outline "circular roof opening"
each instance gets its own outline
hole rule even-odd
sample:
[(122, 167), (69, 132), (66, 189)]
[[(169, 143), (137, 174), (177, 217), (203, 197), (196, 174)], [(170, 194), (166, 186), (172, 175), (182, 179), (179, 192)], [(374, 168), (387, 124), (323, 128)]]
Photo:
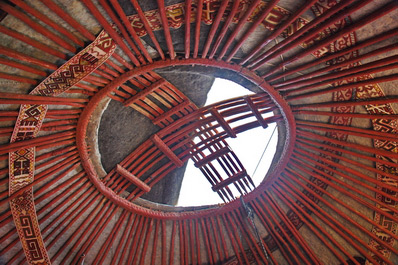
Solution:
[[(212, 69), (229, 77), (234, 80), (239, 79), (251, 84), (259, 93), (228, 99), (199, 108), (177, 88), (170, 82), (154, 71), (167, 68), (169, 62), (161, 62), (125, 73), (94, 96), (82, 113), (78, 126), (78, 145), (84, 166), (91, 180), (102, 193), (122, 207), (147, 214), (181, 218), (187, 215), (208, 214), (220, 207), (216, 205), (210, 206), (176, 207), (159, 204), (149, 196), (162, 181), (164, 186), (170, 184), (168, 175), (183, 169), (185, 162), (192, 159), (203, 175), (203, 182), (208, 181), (211, 185), (210, 189), (220, 197), (230, 207), (236, 207), (236, 198), (248, 195), (247, 199), (257, 195), (256, 186), (264, 186), (269, 181), (264, 170), (258, 171), (260, 176), (256, 184), (250, 176), (255, 170), (251, 169), (247, 170), (229, 141), (236, 137), (238, 145), (242, 145), (239, 137), (254, 128), (260, 127), (262, 131), (273, 131), (277, 122), (285, 137), (280, 136), (276, 156), (271, 160), (267, 154), (267, 161), (273, 160), (270, 172), (270, 179), (279, 168), (285, 167), (286, 159), (285, 154), (289, 154), (290, 142), (294, 137), (290, 132), (293, 127), (291, 110), (276, 91), (253, 73), (235, 65), (218, 65), (218, 61), (204, 60), (193, 63), (187, 60), (179, 60), (179, 64), (186, 67), (196, 64), (203, 68)], [(100, 106), (101, 102), (109, 97), (115, 101), (119, 101), (126, 110), (134, 109), (141, 114), (140, 119), (156, 125), (152, 131), (143, 129), (142, 122), (126, 121), (117, 129), (112, 128), (107, 140), (111, 142), (119, 142), (114, 138), (123, 134), (122, 127), (131, 122), (133, 128), (126, 133), (134, 138), (134, 127), (139, 128), (139, 132), (144, 134), (144, 140), (114, 166), (102, 174), (93, 160), (88, 158), (88, 147), (96, 149), (89, 137), (84, 137), (89, 121)], [(120, 121), (112, 110), (114, 122)], [(161, 192), (172, 193), (169, 189), (161, 188)], [(123, 145), (132, 148), (126, 141), (120, 141)], [(251, 162), (260, 160), (249, 155)], [(261, 137), (264, 143), (268, 142), (267, 137)], [(105, 116), (106, 112), (99, 114)], [(102, 133), (100, 129), (99, 139)]]

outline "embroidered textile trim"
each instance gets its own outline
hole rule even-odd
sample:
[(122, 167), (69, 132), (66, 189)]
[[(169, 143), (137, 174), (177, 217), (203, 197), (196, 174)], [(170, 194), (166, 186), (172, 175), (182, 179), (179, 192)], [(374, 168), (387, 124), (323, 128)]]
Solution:
[[(102, 31), (93, 43), (77, 54), (38, 85), (30, 94), (34, 95), (49, 96), (56, 96), (67, 90), (90, 74), (107, 60), (114, 51), (116, 47), (114, 41), (110, 38), (106, 32)], [(27, 260), (29, 264), (49, 264), (51, 263), (46, 250), (40, 230), (35, 208), (34, 201), (33, 188), (26, 190), (10, 201), (10, 205), (15, 225), (19, 235)], [(9, 153), (9, 194), (10, 196), (22, 188), (32, 183), (34, 179), (35, 151), (34, 147), (22, 149)], [(47, 105), (33, 105), (27, 104), (21, 106), (11, 139), (11, 143), (31, 139), (36, 137), (40, 129), (46, 114), (48, 107)]]

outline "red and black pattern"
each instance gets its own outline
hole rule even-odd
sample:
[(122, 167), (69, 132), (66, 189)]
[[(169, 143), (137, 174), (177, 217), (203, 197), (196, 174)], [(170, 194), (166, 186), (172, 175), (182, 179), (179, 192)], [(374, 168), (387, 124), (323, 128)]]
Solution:
[[(101, 32), (96, 40), (86, 48), (67, 62), (37, 86), (30, 94), (46, 96), (55, 96), (67, 90), (87, 76), (108, 59), (113, 52), (116, 46), (112, 45), (112, 40), (105, 32)], [(51, 264), (41, 235), (34, 204), (33, 188), (30, 188), (19, 195), (10, 201), (10, 205), (16, 227), (24, 249), (27, 260), (29, 264)], [(22, 149), (9, 153), (9, 194), (11, 195), (23, 188), (32, 183), (34, 179), (35, 149), (34, 147)], [(47, 111), (48, 105), (30, 105), (26, 104), (21, 106), (19, 114), (11, 139), (11, 143), (31, 139), (36, 137), (40, 129)]]

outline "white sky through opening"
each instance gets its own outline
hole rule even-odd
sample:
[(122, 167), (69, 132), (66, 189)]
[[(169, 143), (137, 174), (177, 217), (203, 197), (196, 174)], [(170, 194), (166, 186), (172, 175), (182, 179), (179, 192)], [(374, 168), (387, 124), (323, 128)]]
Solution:
[[(273, 135), (266, 152), (261, 161), (255, 175), (252, 175), (260, 159), (277, 123), (271, 123), (267, 129), (259, 127), (240, 133), (237, 138), (229, 138), (226, 140), (231, 148), (236, 154), (251, 177), (256, 186), (262, 181), (267, 172), (275, 153), (277, 141), (277, 130)], [(217, 204), (223, 202), (216, 192), (212, 192), (211, 185), (199, 169), (195, 167), (193, 161), (189, 159), (183, 180), (179, 198), (177, 206), (195, 206)], [(232, 81), (220, 78), (216, 78), (207, 96), (206, 106), (226, 99), (247, 95), (253, 93), (240, 85)]]

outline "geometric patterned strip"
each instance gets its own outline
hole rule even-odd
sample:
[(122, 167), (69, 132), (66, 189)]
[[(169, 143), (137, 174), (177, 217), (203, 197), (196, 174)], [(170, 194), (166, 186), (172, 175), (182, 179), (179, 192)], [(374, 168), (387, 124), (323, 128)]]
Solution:
[[(356, 87), (355, 97), (360, 100), (376, 97), (384, 98), (385, 95), (378, 84), (371, 84), (366, 86)], [(372, 119), (372, 124), (375, 131), (385, 132), (398, 134), (398, 121), (396, 120)], [(386, 264), (373, 251), (378, 252), (388, 259), (391, 255), (391, 251), (382, 246), (376, 240), (371, 239), (368, 245), (374, 250), (369, 252), (369, 254), (379, 264)], [(394, 234), (397, 234), (398, 230), (398, 224), (387, 217), (375, 211), (374, 216), (374, 221), (379, 225), (390, 231)], [(384, 104), (380, 105), (367, 105), (365, 108), (369, 114), (395, 114), (391, 104)], [(374, 146), (377, 148), (398, 153), (398, 141), (393, 142), (393, 141), (374, 139)], [(382, 240), (393, 246), (396, 240), (390, 235), (384, 232), (378, 226), (373, 226), (371, 232)], [(376, 166), (377, 169), (393, 175), (398, 175), (398, 167), (393, 167), (377, 162)], [(375, 194), (376, 200), (398, 209), (398, 202), (387, 198), (380, 193)], [(377, 180), (396, 188), (398, 186), (398, 182), (390, 177), (377, 174)], [(376, 207), (385, 212), (398, 217), (398, 211), (392, 211), (383, 207), (379, 204), (376, 204)], [(379, 186), (377, 186), (377, 189), (398, 198), (398, 193)], [(348, 59), (359, 56), (358, 52), (355, 51), (345, 55)], [(358, 77), (359, 81), (374, 78), (370, 75), (363, 75), (365, 76)], [(356, 36), (354, 31), (351, 38), (353, 46), (356, 41)], [(325, 9), (326, 1), (322, 0), (317, 3)], [(382, 160), (390, 160), (392, 159), (377, 155), (378, 158)], [(367, 259), (366, 265), (374, 264)], [(397, 165), (398, 165), (398, 161), (394, 161)]]
[[(116, 47), (114, 42), (103, 30), (96, 39), (88, 46), (76, 55), (54, 72), (37, 86), (30, 94), (45, 96), (56, 96), (72, 87), (83, 79), (106, 61), (114, 51)], [(28, 264), (51, 264), (42, 238), (38, 221), (34, 201), (33, 188), (26, 190), (10, 201), (10, 206), (15, 224)], [(9, 194), (10, 196), (26, 186), (32, 183), (34, 179), (35, 161), (35, 147), (30, 147), (9, 153)], [(34, 105), (26, 104), (21, 106), (11, 139), (11, 143), (31, 139), (37, 136), (40, 129), (47, 111), (48, 105)]]
[[(333, 53), (344, 49), (355, 44), (355, 38), (354, 34), (349, 34), (312, 53), (314, 57), (318, 58), (322, 57), (325, 53)], [(350, 22), (349, 18), (346, 20), (342, 20), (338, 21), (317, 35), (312, 39), (301, 45), (305, 48), (314, 44), (314, 42), (319, 41), (328, 36), (332, 32), (337, 32), (346, 26)], [(312, 10), (316, 16), (319, 16), (338, 2), (335, 1), (327, 1), (327, 2), (320, 0), (313, 6)], [(350, 100), (353, 94), (353, 89), (349, 88), (342, 91), (337, 91), (332, 94), (333, 101), (345, 101)], [(307, 184), (310, 189), (324, 190), (327, 188), (328, 184), (322, 180), (311, 175), (309, 180), (314, 184), (312, 185)], [(304, 224), (303, 220), (293, 211), (289, 210), (286, 214), (290, 222), (291, 222), (297, 230)], [(350, 126), (352, 119), (348, 117), (335, 116), (331, 116), (328, 123)], [(265, 239), (270, 250), (273, 251), (279, 249), (274, 239), (269, 234)], [(347, 140), (347, 135), (342, 133), (328, 132), (326, 136), (343, 141)], [(333, 107), (332, 112), (341, 113), (351, 113), (354, 111), (354, 107)], [(333, 64), (350, 59), (356, 53), (355, 51), (343, 56), (342, 56), (335, 60), (328, 62), (328, 64)], [(342, 80), (342, 81), (334, 83), (333, 86), (337, 86), (356, 81), (354, 80)], [(289, 236), (292, 235), (290, 230), (283, 221), (280, 224), (281, 226)], [(303, 25), (309, 23), (303, 19), (298, 27), (289, 33), (289, 35), (300, 29)], [(310, 200), (312, 200), (317, 203), (320, 201), (305, 190), (304, 192)], [(298, 204), (308, 213), (312, 212), (297, 201)], [(345, 70), (349, 68), (354, 66), (350, 65), (337, 70)], [(319, 167), (318, 170), (325, 171), (324, 167)], [(325, 150), (337, 154), (338, 156), (339, 154), (332, 150)], [(274, 228), (280, 233), (282, 233), (279, 228)], [(331, 172), (325, 172), (325, 174), (334, 174)], [(338, 161), (328, 157), (329, 160)], [(321, 191), (318, 195), (322, 195)]]
[[(184, 17), (185, 13), (185, 3), (179, 3), (164, 7), (168, 21), (169, 28), (178, 29), (185, 23)], [(270, 30), (274, 30), (277, 25), (288, 15), (291, 13), (285, 9), (278, 6), (274, 6), (270, 13), (261, 23), (264, 27)], [(203, 3), (201, 21), (209, 26), (214, 22), (221, 0), (204, 0)], [(145, 10), (144, 15), (149, 23), (152, 30), (154, 31), (163, 29), (162, 23), (160, 19), (159, 9), (146, 11)], [(128, 19), (132, 27), (139, 37), (145, 36), (148, 34), (144, 27), (142, 26), (143, 24), (138, 15), (130, 15)], [(258, 13), (268, 5), (265, 1), (259, 3), (256, 7), (252, 15), (247, 18), (247, 22), (254, 22)], [(252, 1), (248, 0), (240, 0), (240, 2), (237, 13), (244, 12), (248, 9)], [(302, 18), (299, 18), (290, 26), (294, 28), (299, 27), (303, 20)], [(191, 15), (191, 22), (196, 21), (196, 14), (194, 11)], [(236, 16), (232, 21), (232, 23), (238, 23), (239, 19)], [(222, 16), (222, 21), (226, 20), (228, 12), (227, 12)], [(196, 4), (194, 1), (191, 6), (196, 9)]]
[[(372, 98), (372, 97), (381, 98), (385, 97), (385, 95), (378, 84), (371, 84), (366, 86), (356, 87), (355, 97), (360, 100)], [(385, 132), (398, 134), (398, 121), (396, 120), (372, 119), (372, 124), (375, 131)], [(386, 264), (372, 251), (377, 251), (382, 255), (388, 259), (391, 255), (391, 251), (387, 249), (375, 240), (371, 239), (368, 245), (374, 250), (369, 252), (369, 254), (379, 264)], [(374, 222), (392, 232), (393, 234), (397, 234), (398, 230), (398, 225), (389, 218), (375, 211), (374, 216)], [(390, 103), (381, 105), (367, 105), (365, 108), (369, 114), (382, 114), (386, 115), (395, 113)], [(393, 152), (398, 153), (398, 141), (393, 142), (393, 141), (374, 139), (374, 146), (377, 148)], [(396, 240), (390, 235), (384, 232), (378, 226), (373, 226), (371, 232), (382, 240), (393, 246)], [(398, 167), (393, 167), (377, 162), (376, 167), (377, 169), (393, 175), (398, 175)], [(375, 194), (376, 200), (398, 209), (398, 202), (387, 198), (380, 193)], [(398, 182), (390, 177), (377, 174), (377, 180), (396, 188), (398, 186)], [(380, 204), (376, 204), (376, 207), (385, 212), (398, 217), (398, 211), (392, 211), (381, 206)], [(398, 193), (379, 186), (377, 186), (377, 189), (398, 198)], [(338, 58), (340, 61), (350, 59), (359, 55), (358, 52), (354, 51), (344, 56), (347, 58)], [(354, 80), (354, 82), (373, 78), (371, 75), (365, 75), (357, 78), (360, 80)], [(323, 0), (316, 3), (324, 8), (330, 3)], [(351, 36), (352, 45), (354, 45), (356, 41), (355, 31)], [(392, 159), (377, 155), (378, 158), (382, 160), (390, 160)], [(367, 259), (366, 265), (374, 264)], [(398, 161), (394, 161), (398, 166)], [(336, 46), (335, 50), (339, 50)], [(352, 93), (348, 96), (351, 97)]]
[[(398, 217), (398, 193), (388, 189), (377, 186), (378, 190), (385, 192), (396, 198), (397, 198), (395, 201), (385, 197), (380, 193), (375, 193), (376, 200), (388, 205), (396, 209), (394, 212), (378, 204), (375, 206), (382, 211)], [(372, 119), (373, 130), (388, 133), (397, 134), (397, 140), (398, 138), (398, 120)], [(384, 93), (379, 86), (376, 84), (364, 87), (360, 87), (357, 92), (357, 99), (365, 99), (373, 97), (385, 97)], [(386, 216), (379, 213), (380, 212), (374, 212), (374, 221), (379, 225), (392, 232), (393, 234), (397, 234), (398, 230), (398, 224)], [(369, 114), (381, 114), (388, 115), (395, 114), (391, 104), (383, 104), (379, 105), (370, 105), (364, 106)], [(398, 140), (393, 142), (393, 141), (374, 139), (374, 147), (383, 150), (387, 150), (398, 154)], [(392, 247), (396, 240), (390, 235), (384, 232), (378, 226), (373, 226), (371, 232)], [(375, 251), (377, 251), (387, 258), (391, 257), (391, 251), (382, 246), (372, 238), (368, 245)], [(393, 167), (379, 162), (375, 164), (377, 169), (390, 174), (398, 176), (398, 166)], [(398, 181), (387, 176), (377, 174), (377, 180), (395, 188), (398, 186)], [(386, 263), (371, 252), (368, 253), (380, 264), (384, 264)], [(387, 158), (383, 156), (377, 155), (378, 159), (391, 161), (392, 158)], [(366, 264), (368, 265), (373, 264), (367, 259)], [(397, 159), (392, 161), (398, 165)], [(371, 75), (364, 78), (373, 78)]]

